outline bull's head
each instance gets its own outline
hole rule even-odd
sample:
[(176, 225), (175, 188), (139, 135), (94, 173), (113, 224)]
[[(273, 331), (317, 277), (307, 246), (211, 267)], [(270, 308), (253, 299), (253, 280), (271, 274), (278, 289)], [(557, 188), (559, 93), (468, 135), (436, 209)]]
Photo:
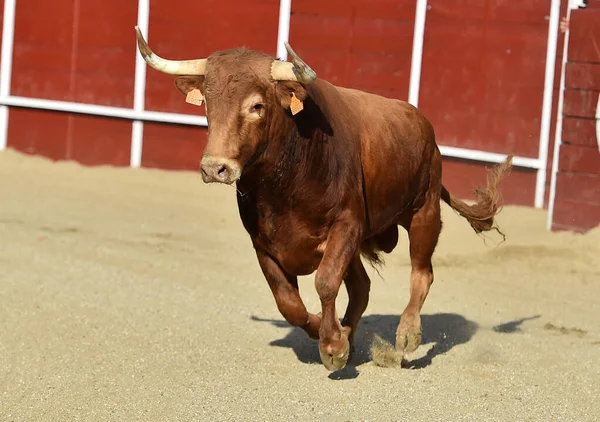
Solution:
[(273, 128), (289, 111), (294, 94), (301, 102), (307, 95), (302, 85), (312, 83), (316, 78), (316, 74), (293, 50), (286, 42), (286, 47), (292, 62), (279, 61), (268, 55), (247, 49), (236, 49), (217, 52), (204, 59), (175, 61), (163, 59), (152, 52), (136, 26), (138, 47), (147, 64), (159, 71), (176, 76), (175, 85), (184, 96), (194, 90), (199, 90), (204, 98), (208, 123), (208, 141), (200, 166), (203, 179), (206, 183), (215, 182), (230, 184), (236, 182), (241, 176), (244, 168), (257, 161), (267, 145), (268, 139), (274, 136)]

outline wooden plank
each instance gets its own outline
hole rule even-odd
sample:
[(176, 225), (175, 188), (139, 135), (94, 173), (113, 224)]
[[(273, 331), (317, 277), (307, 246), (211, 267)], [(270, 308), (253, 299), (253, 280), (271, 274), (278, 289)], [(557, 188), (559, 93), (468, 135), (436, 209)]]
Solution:
[(580, 203), (600, 205), (600, 176), (591, 174), (581, 173), (573, 173), (559, 172), (557, 176), (556, 195), (557, 200), (567, 201)]
[[(74, 88), (71, 82), (71, 62), (73, 50), (73, 37), (74, 9), (72, 0), (58, 0), (51, 2), (45, 1), (16, 2), (13, 62), (11, 89), (11, 95), (67, 101), (73, 101)], [(48, 19), (53, 15), (57, 19)]]
[[(100, 2), (82, 2), (79, 7), (77, 49), (74, 59), (74, 73), (72, 77), (73, 101), (104, 105), (131, 108), (133, 104), (136, 54), (132, 54), (132, 33), (131, 22), (137, 22), (137, 3), (118, 0), (104, 0)], [(122, 126), (116, 125), (113, 129), (119, 131)]]
[(563, 119), (562, 130), (562, 142), (574, 145), (578, 145), (592, 147), (597, 147), (598, 143), (596, 132), (596, 119), (587, 119), (571, 117), (566, 117)]
[(144, 124), (144, 146), (142, 160), (142, 167), (158, 168), (169, 170), (181, 170), (198, 171), (202, 154), (207, 142), (207, 128), (153, 122)]
[(570, 26), (568, 61), (587, 62), (600, 62), (600, 33), (600, 8), (588, 8), (584, 9), (578, 9), (571, 11)]
[(587, 9), (600, 9), (600, 0), (588, 0), (587, 7)]
[(69, 149), (67, 140), (68, 136), (68, 126), (69, 114), (50, 111), (36, 110), (24, 108), (12, 108), (9, 114), (8, 137), (8, 146), (24, 153), (44, 156), (53, 160), (63, 160), (67, 159)]
[(559, 163), (559, 170), (567, 172), (586, 173), (600, 175), (600, 152), (597, 147), (578, 146), (574, 145), (563, 144), (560, 148)]
[(77, 115), (70, 115), (71, 133), (68, 143), (69, 144), (67, 159), (72, 159), (84, 165), (106, 165), (127, 167), (130, 163), (132, 122), (128, 120), (111, 118), (99, 116)]
[(554, 205), (554, 209), (552, 225), (552, 230), (566, 230), (580, 232), (585, 232), (596, 227), (600, 224), (600, 205), (574, 203), (557, 199)]
[(571, 62), (566, 64), (565, 88), (591, 90), (600, 91), (600, 63), (581, 63)]
[(598, 101), (599, 91), (580, 90), (565, 89), (563, 114), (567, 116), (595, 118)]

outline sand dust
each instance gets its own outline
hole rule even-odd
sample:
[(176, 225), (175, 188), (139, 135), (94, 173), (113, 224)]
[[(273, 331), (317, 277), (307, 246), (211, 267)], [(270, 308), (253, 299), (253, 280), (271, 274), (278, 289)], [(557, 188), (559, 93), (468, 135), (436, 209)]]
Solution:
[[(444, 204), (445, 225), (434, 261), (436, 279), (423, 310), (424, 341), (404, 368), (380, 368), (371, 362), (370, 347), (374, 334), (393, 342), (399, 317), (408, 299), (409, 260), (405, 233), (379, 276), (370, 269), (373, 284), (370, 304), (360, 325), (353, 363), (338, 373), (330, 374), (320, 363), (316, 343), (286, 323), (279, 314), (238, 217), (233, 188), (203, 185), (198, 174), (140, 169), (87, 168), (71, 163), (56, 163), (7, 151), (0, 153), (0, 421), (316, 421), (416, 421), (600, 421), (600, 229), (584, 235), (546, 232), (544, 211), (506, 206), (498, 221), (508, 240), (498, 246), (499, 235), (480, 238)], [(319, 311), (311, 277), (301, 279), (302, 294), (311, 311)], [(338, 306), (343, 307), (348, 297), (341, 293)]]

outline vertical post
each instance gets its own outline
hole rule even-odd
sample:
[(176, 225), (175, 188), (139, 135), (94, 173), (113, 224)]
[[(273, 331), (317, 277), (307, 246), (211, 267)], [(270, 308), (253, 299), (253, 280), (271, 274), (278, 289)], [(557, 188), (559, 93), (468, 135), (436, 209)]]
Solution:
[(412, 104), (413, 106), (418, 107), (420, 84), (422, 59), (424, 34), (427, 8), (427, 0), (417, 0), (415, 18), (411, 63), (411, 67), (408, 102)]
[[(551, 180), (549, 196), (547, 228), (550, 231), (552, 227), (556, 189), (556, 182), (558, 169), (560, 148), (562, 141), (563, 108), (564, 102), (565, 78), (566, 65), (568, 57), (568, 49), (570, 32), (568, 29), (565, 34), (561, 67), (561, 75), (559, 91), (559, 96), (557, 110), (557, 116), (553, 154), (551, 173)], [(567, 19), (570, 19), (571, 7), (569, 7), (567, 11)]]
[[(134, 111), (143, 113), (145, 105), (146, 66), (146, 64), (141, 55), (137, 51), (137, 45), (136, 48), (135, 74), (134, 91)], [(132, 124), (132, 134), (130, 164), (131, 167), (140, 167), (142, 159), (143, 139), (143, 122), (140, 120), (134, 120)], [(137, 25), (148, 40), (149, 17), (150, 5), (150, 0), (138, 0), (138, 14)]]
[(287, 59), (287, 52), (284, 43), (289, 41), (289, 37), (291, 14), (291, 0), (280, 0), (279, 21), (278, 28), (277, 51), (277, 58), (286, 61)]
[(553, 90), (559, 26), (559, 20), (561, 0), (552, 0), (551, 5), (548, 34), (544, 89), (541, 122), (539, 150), (538, 158), (540, 162), (540, 167), (537, 174), (535, 197), (534, 204), (536, 208), (543, 208), (544, 202), (548, 155), (550, 136), (550, 129), (552, 114), (552, 108)]
[[(15, 8), (16, 10), (16, 0), (5, 0), (4, 5), (2, 39), (0, 77), (0, 98), (5, 99), (9, 97), (10, 93), (12, 66), (14, 34)], [(4, 150), (7, 146), (8, 116), (8, 106), (0, 105), (0, 150)]]

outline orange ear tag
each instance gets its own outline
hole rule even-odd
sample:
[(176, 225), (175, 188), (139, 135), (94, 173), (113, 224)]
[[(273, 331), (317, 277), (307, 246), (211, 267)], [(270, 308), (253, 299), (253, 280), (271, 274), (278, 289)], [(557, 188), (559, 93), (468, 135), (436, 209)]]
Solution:
[(299, 113), (299, 112), (303, 110), (303, 102), (296, 97), (294, 92), (293, 94), (292, 92), (291, 104), (290, 105), (290, 109), (293, 115), (295, 115)]
[(193, 89), (187, 93), (186, 100), (186, 102), (194, 105), (201, 106), (204, 100), (204, 98), (202, 94), (199, 89)]

